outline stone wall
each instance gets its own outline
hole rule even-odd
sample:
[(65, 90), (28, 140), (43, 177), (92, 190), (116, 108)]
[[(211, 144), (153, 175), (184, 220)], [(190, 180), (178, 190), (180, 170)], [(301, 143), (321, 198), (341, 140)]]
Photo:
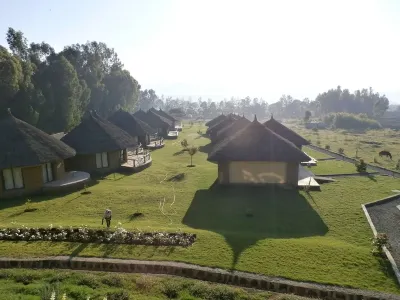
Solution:
[(316, 284), (298, 282), (279, 278), (275, 278), (248, 273), (234, 271), (230, 271), (175, 262), (145, 261), (74, 257), (74, 258), (58, 256), (60, 257), (42, 258), (16, 259), (10, 258), (0, 258), (0, 268), (62, 269), (114, 272), (135, 273), (160, 274), (170, 275), (184, 277), (217, 283), (233, 285), (248, 288), (252, 288), (280, 293), (288, 293), (297, 295), (322, 299), (361, 300), (400, 299), (397, 295), (351, 289), (333, 286), (327, 286)]

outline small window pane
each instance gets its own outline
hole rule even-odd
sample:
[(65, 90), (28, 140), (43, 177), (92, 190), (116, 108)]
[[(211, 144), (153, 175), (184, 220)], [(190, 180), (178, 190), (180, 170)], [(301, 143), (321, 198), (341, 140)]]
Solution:
[(46, 165), (42, 165), (42, 175), (43, 183), (47, 183), (48, 181), (46, 169)]
[(96, 166), (97, 168), (101, 168), (102, 167), (102, 163), (101, 159), (102, 157), (100, 153), (96, 153)]
[(12, 171), (13, 169), (14, 184), (15, 188), (23, 188), (23, 181), (21, 168), (13, 168)]
[(46, 165), (47, 167), (47, 171), (48, 179), (49, 181), (53, 181), (53, 176), (52, 167), (51, 163), (47, 163)]
[(102, 155), (102, 166), (104, 167), (108, 167), (108, 157), (107, 152), (103, 152)]
[(12, 173), (11, 169), (4, 169), (3, 172), (3, 176), (5, 188), (7, 190), (13, 189), (14, 187), (13, 179), (12, 177)]

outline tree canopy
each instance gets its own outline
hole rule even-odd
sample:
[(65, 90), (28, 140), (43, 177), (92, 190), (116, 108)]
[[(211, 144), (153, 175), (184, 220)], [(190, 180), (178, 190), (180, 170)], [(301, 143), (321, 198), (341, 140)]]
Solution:
[(4, 47), (0, 45), (0, 109), (11, 108), (14, 115), (50, 133), (69, 130), (80, 122), (82, 118), (88, 110), (95, 109), (102, 117), (107, 117), (120, 108), (132, 111), (139, 98), (140, 86), (137, 82), (123, 66), (116, 52), (104, 43), (96, 42), (90, 42), (65, 46), (63, 50), (58, 53), (48, 44), (44, 42), (29, 44), (22, 32), (9, 28), (6, 35), (9, 51)]

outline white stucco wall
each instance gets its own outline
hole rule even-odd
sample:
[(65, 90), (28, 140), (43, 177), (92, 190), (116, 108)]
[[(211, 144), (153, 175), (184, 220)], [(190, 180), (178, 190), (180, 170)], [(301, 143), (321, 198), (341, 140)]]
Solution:
[(260, 183), (277, 183), (282, 184), (287, 183), (287, 163), (283, 162), (229, 162), (229, 183), (251, 183), (255, 184)]

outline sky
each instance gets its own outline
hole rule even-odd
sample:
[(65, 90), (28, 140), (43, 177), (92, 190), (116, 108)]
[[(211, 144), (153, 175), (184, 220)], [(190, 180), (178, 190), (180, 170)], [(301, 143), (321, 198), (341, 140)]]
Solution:
[(0, 45), (6, 45), (5, 35), (9, 26), (22, 31), (30, 42), (47, 42), (59, 51), (67, 45), (89, 41), (100, 41), (115, 49), (124, 65), (139, 82), (143, 89), (154, 89), (158, 95), (212, 99), (218, 101), (224, 98), (248, 96), (262, 98), (270, 103), (277, 101), (282, 94), (289, 94), (298, 99), (308, 98), (313, 99), (320, 93), (339, 86), (353, 90), (370, 87), (389, 98), (391, 103), (400, 103), (400, 38), (400, 1), (394, 0), (331, 0), (243, 0), (239, 1), (231, 0), (71, 0), (67, 1), (39, 0), (34, 1), (18, 0), (0, 0), (0, 6), (3, 12), (0, 21)]

